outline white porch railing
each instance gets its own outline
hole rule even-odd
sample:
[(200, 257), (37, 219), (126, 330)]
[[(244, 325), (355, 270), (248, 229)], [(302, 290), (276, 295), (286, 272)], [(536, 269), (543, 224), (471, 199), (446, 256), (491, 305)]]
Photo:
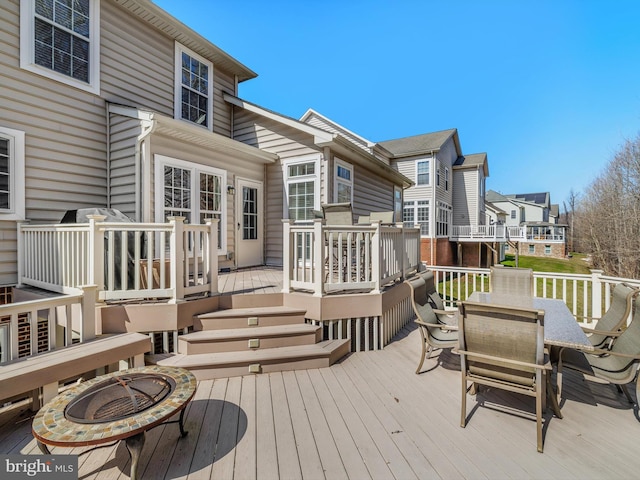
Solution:
[(312, 291), (317, 297), (330, 292), (367, 291), (378, 293), (384, 285), (404, 277), (409, 273), (416, 270), (420, 263), (420, 233), (418, 228), (389, 227), (376, 223), (369, 225), (332, 226), (323, 224), (323, 220), (318, 219), (312, 224), (298, 225), (288, 220), (283, 221), (284, 230), (283, 237), (283, 272), (284, 276), (283, 291), (299, 290)]
[[(563, 300), (580, 323), (588, 325), (600, 317), (610, 306), (612, 289), (616, 284), (625, 282), (640, 288), (640, 280), (604, 276), (600, 270), (592, 270), (592, 274), (576, 274), (541, 272), (534, 272), (534, 296), (545, 298), (553, 298)], [(485, 292), (489, 290), (489, 269), (440, 266), (427, 266), (427, 268), (434, 271), (438, 291), (447, 306), (457, 306), (458, 302), (463, 301), (475, 291)]]
[(168, 298), (174, 301), (184, 298), (188, 295), (205, 292), (216, 294), (218, 288), (217, 219), (209, 220), (206, 225), (185, 225), (183, 217), (173, 217), (167, 224), (103, 222), (104, 216), (92, 216), (87, 224), (30, 225), (18, 224), (18, 283), (67, 294), (82, 285), (97, 285), (99, 300), (115, 300), (149, 298)]
[[(22, 350), (22, 356), (40, 353), (62, 346), (70, 345), (74, 340), (82, 342), (95, 337), (95, 306), (96, 286), (86, 286), (81, 289), (77, 289), (69, 295), (0, 305), (0, 354), (0, 363), (18, 358)], [(28, 338), (28, 344), (20, 347), (20, 340), (23, 336)], [(22, 317), (27, 320), (21, 322)], [(63, 332), (61, 337), (58, 332)]]
[(452, 226), (450, 240), (466, 241), (490, 241), (505, 242), (509, 240), (516, 241), (540, 241), (563, 242), (565, 239), (564, 227), (556, 227), (552, 226), (544, 229), (542, 227), (530, 226), (512, 226), (493, 224), (495, 225), (456, 225)]

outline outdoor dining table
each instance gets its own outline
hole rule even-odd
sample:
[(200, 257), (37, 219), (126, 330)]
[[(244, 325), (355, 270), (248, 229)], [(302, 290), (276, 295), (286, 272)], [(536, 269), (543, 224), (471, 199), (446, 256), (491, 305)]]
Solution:
[(563, 300), (506, 294), (473, 292), (467, 300), (480, 303), (504, 305), (525, 308), (533, 308), (545, 311), (544, 322), (544, 342), (548, 346), (576, 348), (585, 351), (591, 351), (595, 349)]

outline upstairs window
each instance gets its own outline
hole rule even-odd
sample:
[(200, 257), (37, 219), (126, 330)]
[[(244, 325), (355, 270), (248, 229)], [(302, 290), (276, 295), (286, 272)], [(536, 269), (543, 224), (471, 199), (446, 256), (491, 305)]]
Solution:
[(430, 185), (430, 160), (425, 160), (423, 161), (418, 161), (416, 167), (416, 181), (417, 185)]
[(444, 173), (445, 191), (448, 191), (449, 189), (449, 169), (447, 168), (445, 168)]
[(438, 162), (436, 170), (436, 185), (439, 186), (441, 185), (441, 173), (440, 166), (439, 162)]
[(212, 112), (213, 84), (212, 79), (213, 67), (212, 63), (183, 46), (176, 44), (176, 74), (175, 97), (175, 118), (188, 121), (212, 130)]
[(516, 219), (516, 210), (514, 209), (512, 209), (510, 213), (511, 219)]
[(335, 174), (334, 197), (337, 203), (353, 203), (353, 166), (339, 160), (336, 160), (335, 169)]
[(0, 127), (0, 220), (20, 220), (25, 218), (25, 181), (24, 176), (25, 152), (25, 134), (21, 131)]
[(99, 0), (26, 0), (21, 2), (21, 67), (31, 71), (99, 95)]

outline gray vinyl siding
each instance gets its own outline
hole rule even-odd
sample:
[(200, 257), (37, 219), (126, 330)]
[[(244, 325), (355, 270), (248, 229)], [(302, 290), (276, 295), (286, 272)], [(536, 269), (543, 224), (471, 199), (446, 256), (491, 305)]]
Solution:
[[(416, 183), (415, 185), (404, 191), (404, 200), (431, 200), (433, 197), (433, 190), (435, 183), (435, 158), (423, 156), (399, 160), (394, 161), (394, 165), (399, 172)], [(429, 185), (417, 185), (416, 170), (418, 160), (428, 160), (431, 162), (430, 167), (430, 181)]]
[[(130, 16), (127, 11), (108, 1), (102, 1), (101, 14), (101, 95), (109, 102), (155, 111), (174, 118), (174, 109), (175, 41), (135, 17)], [(221, 98), (224, 91), (235, 95), (235, 77), (213, 64), (213, 132), (230, 137), (232, 120), (231, 107)]]
[(109, 206), (124, 213), (134, 220), (137, 218), (135, 208), (135, 154), (136, 140), (141, 131), (140, 121), (119, 115), (110, 114), (110, 162), (109, 166), (110, 180), (109, 197), (110, 201)]
[(484, 217), (479, 217), (478, 198), (478, 172), (476, 169), (454, 170), (453, 175), (453, 225), (479, 225), (484, 224)]
[[(286, 160), (311, 154), (317, 154), (321, 153), (313, 143), (310, 135), (295, 129), (240, 108), (235, 108), (235, 120), (234, 139), (272, 153), (279, 155), (282, 160)], [(283, 233), (282, 221), (284, 214), (284, 205), (285, 191), (283, 174), (281, 161), (267, 167), (267, 181), (265, 187), (266, 210), (265, 229), (265, 263), (272, 265), (282, 265)], [(321, 188), (320, 197), (325, 199), (323, 167), (324, 162), (321, 162), (320, 182)]]
[[(452, 206), (453, 200), (453, 188), (451, 184), (453, 175), (452, 166), (457, 158), (457, 153), (452, 137), (445, 142), (436, 156), (440, 167), (440, 186), (436, 186), (437, 164), (434, 165), (433, 173), (434, 171), (433, 183), (436, 194), (436, 200), (440, 201)], [(444, 182), (445, 168), (449, 168), (449, 177), (450, 181), (449, 190), (445, 190)]]
[(393, 197), (394, 187), (393, 183), (380, 177), (368, 170), (356, 165), (354, 169), (354, 192), (353, 211), (356, 222), (359, 215), (367, 215), (373, 211), (394, 211), (394, 205)]

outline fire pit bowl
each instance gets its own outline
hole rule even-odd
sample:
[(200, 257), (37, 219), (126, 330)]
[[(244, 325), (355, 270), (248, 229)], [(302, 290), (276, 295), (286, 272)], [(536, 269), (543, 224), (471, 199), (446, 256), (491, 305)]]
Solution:
[(138, 459), (144, 443), (144, 435), (147, 430), (164, 423), (174, 415), (180, 413), (179, 423), (182, 436), (186, 435), (183, 422), (184, 410), (195, 393), (197, 383), (194, 375), (186, 369), (153, 365), (103, 375), (74, 386), (61, 393), (41, 408), (33, 419), (32, 432), (43, 454), (50, 454), (47, 445), (65, 447), (96, 446), (124, 439), (132, 459), (131, 478), (135, 478)]

